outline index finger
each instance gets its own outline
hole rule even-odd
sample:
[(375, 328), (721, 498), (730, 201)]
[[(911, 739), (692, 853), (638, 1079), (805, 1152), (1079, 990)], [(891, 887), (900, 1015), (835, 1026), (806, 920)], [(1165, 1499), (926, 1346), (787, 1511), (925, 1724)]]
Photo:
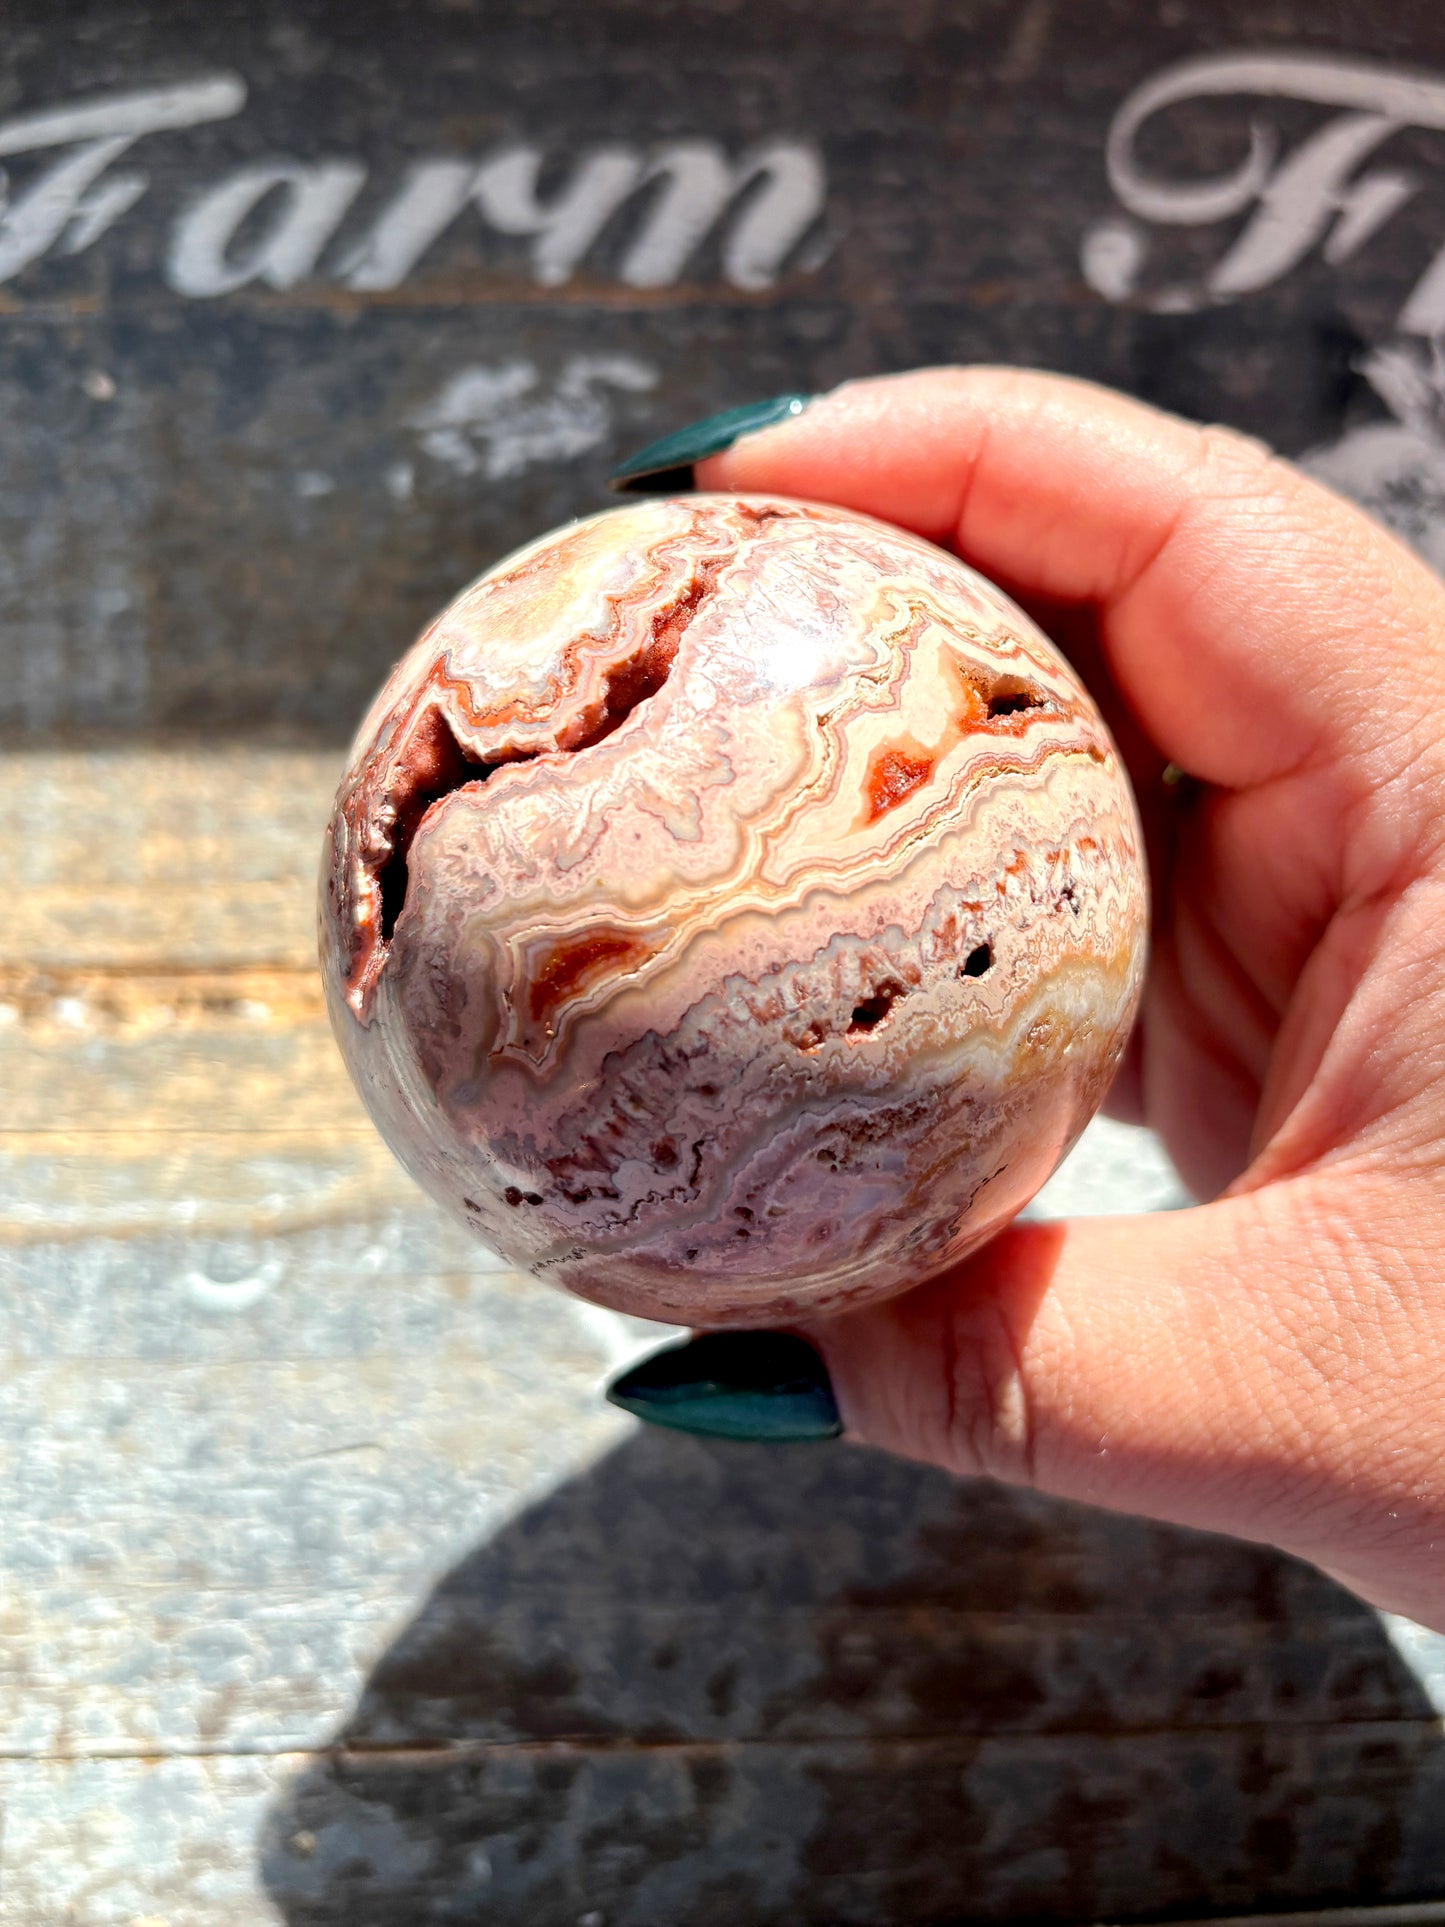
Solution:
[(1127, 701), (1164, 755), (1197, 777), (1231, 788), (1253, 786), (1348, 745), (1366, 779), (1384, 780), (1435, 734), (1445, 682), (1438, 639), (1445, 630), (1445, 592), (1420, 562), (1372, 520), (1241, 434), (1187, 422), (1078, 379), (1002, 368), (945, 368), (846, 384), (789, 421), (750, 436), (698, 468), (699, 486), (823, 499), (880, 516), (946, 545), (1020, 594), (1097, 604), (1108, 663)]

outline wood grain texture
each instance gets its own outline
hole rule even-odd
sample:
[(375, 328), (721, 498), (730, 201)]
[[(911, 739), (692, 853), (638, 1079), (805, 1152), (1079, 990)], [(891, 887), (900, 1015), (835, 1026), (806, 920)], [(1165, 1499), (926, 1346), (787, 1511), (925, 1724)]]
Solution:
[(228, 971), (255, 968), (297, 972), (307, 980), (294, 994), (309, 995), (316, 951), (313, 887), (320, 858), (320, 841), (343, 758), (339, 754), (239, 744), (157, 751), (123, 742), (107, 749), (12, 750), (0, 759), (0, 813), (26, 833), (6, 840), (0, 860), (6, 914), (0, 922), (0, 968), (27, 973), (93, 969), (110, 973)]
[(207, 751), (17, 752), (0, 760), (0, 813), (31, 828), (0, 851), (0, 1084), (7, 1096), (0, 1132), (0, 1242), (175, 1228), (207, 1233), (243, 1229), (256, 1236), (414, 1197), (355, 1101), (330, 1036), (315, 968), (314, 877), (337, 764), (327, 753), (235, 747)]

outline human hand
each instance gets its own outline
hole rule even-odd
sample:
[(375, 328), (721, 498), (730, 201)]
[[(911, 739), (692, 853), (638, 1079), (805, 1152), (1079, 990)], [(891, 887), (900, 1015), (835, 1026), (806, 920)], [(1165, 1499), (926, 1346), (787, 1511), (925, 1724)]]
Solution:
[(1130, 763), (1151, 841), (1157, 928), (1143, 1012), (1117, 1102), (1158, 1131), (1201, 1206), (1152, 1216), (1016, 1225), (954, 1271), (891, 1301), (811, 1326), (851, 1436), (955, 1471), (1025, 1482), (1058, 1495), (1269, 1542), (1311, 1560), (1375, 1603), (1445, 1628), (1445, 654), (1445, 585), (1366, 516), (1239, 434), (1194, 426), (1082, 382), (1018, 370), (940, 369), (848, 385), (696, 467), (698, 486), (817, 498), (874, 514), (955, 550), (1040, 615), (1089, 679)]

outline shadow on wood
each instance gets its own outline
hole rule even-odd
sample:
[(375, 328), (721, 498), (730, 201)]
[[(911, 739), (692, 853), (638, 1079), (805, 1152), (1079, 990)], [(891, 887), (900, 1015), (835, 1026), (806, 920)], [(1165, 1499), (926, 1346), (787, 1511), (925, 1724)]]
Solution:
[(856, 1449), (722, 1447), (642, 1433), (513, 1521), (453, 1569), (378, 1663), (353, 1714), (270, 1814), (261, 1846), (264, 1885), (289, 1927), (410, 1927), (423, 1920), (586, 1927), (742, 1927), (1110, 1917), (1418, 1897), (1445, 1889), (1445, 1758), (1432, 1709), (1374, 1614), (1310, 1569), (1269, 1552), (941, 1476)]

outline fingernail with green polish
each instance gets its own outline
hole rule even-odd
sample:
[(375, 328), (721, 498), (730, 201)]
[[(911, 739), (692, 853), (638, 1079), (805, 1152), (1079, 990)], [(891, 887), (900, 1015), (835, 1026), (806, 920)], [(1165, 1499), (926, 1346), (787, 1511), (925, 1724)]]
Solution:
[(607, 1390), (608, 1401), (651, 1423), (705, 1437), (776, 1442), (831, 1439), (843, 1431), (826, 1366), (814, 1347), (793, 1334), (773, 1331), (738, 1331), (707, 1334), (654, 1354), (622, 1374)]
[(743, 436), (801, 414), (812, 398), (792, 393), (726, 410), (686, 426), (649, 444), (612, 472), (608, 486), (620, 492), (668, 492), (691, 488), (693, 464), (727, 449)]

